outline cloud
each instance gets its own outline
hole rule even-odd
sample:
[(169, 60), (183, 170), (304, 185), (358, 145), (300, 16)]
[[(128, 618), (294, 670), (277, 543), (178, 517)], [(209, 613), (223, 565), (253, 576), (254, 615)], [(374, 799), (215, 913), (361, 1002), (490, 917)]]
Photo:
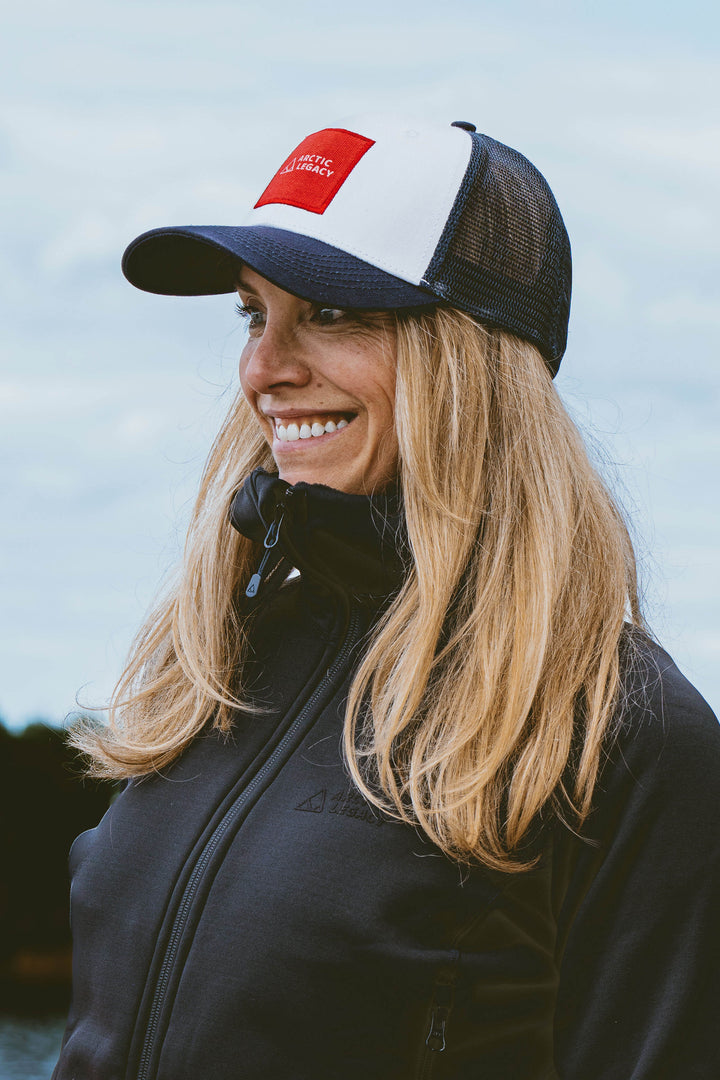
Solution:
[[(284, 151), (314, 127), (365, 111), (390, 110), (441, 120), (464, 119), (526, 153), (547, 174), (570, 229), (576, 270), (570, 347), (557, 385), (584, 398), (589, 419), (605, 431), (637, 497), (643, 527), (651, 515), (670, 567), (688, 564), (686, 576), (668, 589), (672, 615), (704, 642), (712, 640), (717, 603), (708, 585), (720, 558), (720, 528), (711, 493), (717, 490), (718, 317), (711, 290), (717, 274), (719, 140), (717, 125), (717, 7), (688, 2), (681, 10), (648, 2), (579, 5), (568, 0), (525, 0), (507, 4), (449, 0), (441, 10), (426, 0), (370, 1), (361, 7), (273, 0), (250, 16), (246, 4), (124, 0), (31, 0), (8, 11), (4, 32), (6, 94), (0, 110), (4, 242), (0, 254), (4, 375), (0, 383), (0, 455), (9, 462), (2, 475), (6, 511), (0, 537), (5, 552), (3, 596), (13, 621), (0, 628), (0, 703), (17, 718), (41, 709), (60, 717), (84, 682), (110, 686), (128, 641), (166, 566), (174, 561), (205, 453), (223, 412), (242, 339), (227, 298), (164, 299), (137, 292), (122, 279), (118, 263), (126, 243), (143, 230), (167, 223), (236, 223), (275, 170)], [(717, 654), (698, 646), (697, 661), (710, 692), (720, 701)]]
[(662, 298), (645, 308), (645, 319), (659, 327), (706, 327), (715, 329), (720, 328), (720, 297), (699, 296), (688, 292), (678, 292)]
[(43, 270), (54, 274), (79, 265), (87, 266), (97, 261), (108, 261), (115, 258), (118, 246), (118, 239), (116, 229), (109, 218), (95, 211), (89, 211), (63, 228), (40, 253), (39, 266)]

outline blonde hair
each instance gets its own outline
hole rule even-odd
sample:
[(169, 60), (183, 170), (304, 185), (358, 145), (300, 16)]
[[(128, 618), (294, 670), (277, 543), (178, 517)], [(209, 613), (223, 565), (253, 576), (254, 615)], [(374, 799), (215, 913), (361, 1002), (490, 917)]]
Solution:
[[(412, 563), (404, 584), (374, 630), (351, 686), (346, 710), (344, 743), (348, 769), (365, 797), (401, 819), (415, 823), (448, 855), (503, 870), (523, 870), (529, 863), (520, 850), (534, 821), (550, 812), (582, 822), (589, 811), (604, 742), (618, 709), (620, 687), (619, 647), (625, 619), (642, 627), (633, 550), (621, 513), (593, 465), (536, 348), (507, 332), (483, 327), (459, 311), (440, 307), (430, 312), (397, 314), (396, 424), (400, 450), (400, 478)], [(92, 774), (107, 777), (141, 775), (169, 764), (205, 725), (229, 731), (233, 710), (242, 704), (242, 671), (247, 629), (239, 599), (257, 560), (258, 547), (228, 526), (228, 504), (246, 476), (257, 466), (274, 469), (269, 450), (248, 405), (236, 400), (212, 448), (194, 511), (180, 578), (141, 630), (111, 703), (108, 727), (88, 725), (73, 732), (72, 741), (90, 757)]]

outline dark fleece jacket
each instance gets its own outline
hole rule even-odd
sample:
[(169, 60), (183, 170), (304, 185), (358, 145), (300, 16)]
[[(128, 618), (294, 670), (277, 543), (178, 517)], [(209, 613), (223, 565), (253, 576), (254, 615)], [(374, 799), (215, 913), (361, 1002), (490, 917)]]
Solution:
[[(170, 768), (127, 786), (95, 830), (80, 835), (71, 852), (74, 989), (72, 1009), (54, 1080), (550, 1080), (712, 1080), (720, 1074), (716, 1032), (720, 1006), (718, 903), (720, 896), (720, 730), (710, 710), (661, 649), (644, 641), (627, 680), (627, 701), (617, 738), (608, 748), (591, 816), (579, 837), (551, 822), (537, 831), (539, 864), (527, 873), (509, 876), (456, 866), (412, 826), (395, 822), (365, 802), (348, 778), (341, 755), (342, 708), (363, 641), (401, 580), (406, 551), (396, 497), (366, 499), (300, 483), (293, 488), (260, 470), (247, 481), (232, 506), (232, 524), (254, 540), (277, 533), (254, 604), (251, 656), (244, 674), (258, 711), (238, 711), (229, 738), (207, 729)], [(289, 564), (301, 570), (299, 579), (284, 581)]]

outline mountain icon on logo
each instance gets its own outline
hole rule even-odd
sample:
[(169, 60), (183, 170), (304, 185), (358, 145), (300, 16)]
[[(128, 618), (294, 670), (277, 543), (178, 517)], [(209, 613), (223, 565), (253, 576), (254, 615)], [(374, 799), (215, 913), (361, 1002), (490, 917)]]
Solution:
[(296, 810), (315, 813), (322, 813), (325, 805), (326, 793), (326, 789), (322, 789), (309, 797), (295, 807)]

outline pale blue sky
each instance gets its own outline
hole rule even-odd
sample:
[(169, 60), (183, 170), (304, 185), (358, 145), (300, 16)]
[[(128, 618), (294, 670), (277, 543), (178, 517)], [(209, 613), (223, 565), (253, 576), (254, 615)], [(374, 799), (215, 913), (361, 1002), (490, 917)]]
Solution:
[(38, 713), (58, 721), (81, 699), (100, 702), (109, 691), (143, 612), (179, 553), (188, 509), (212, 435), (228, 402), (242, 340), (230, 297), (179, 299), (149, 296), (132, 289), (119, 274), (120, 253), (137, 232), (165, 223), (237, 223), (292, 145), (310, 131), (359, 112), (385, 110), (446, 121), (464, 119), (528, 155), (545, 173), (564, 213), (574, 250), (575, 284), (569, 346), (557, 385), (579, 421), (604, 448), (607, 475), (622, 493), (638, 538), (651, 622), (670, 651), (715, 707), (720, 709), (720, 529), (718, 408), (720, 404), (718, 271), (720, 150), (717, 4), (446, 2), (260, 4), (29, 0), (3, 16), (0, 115), (0, 349), (0, 444), (4, 503), (0, 535), (0, 713), (15, 725)]

